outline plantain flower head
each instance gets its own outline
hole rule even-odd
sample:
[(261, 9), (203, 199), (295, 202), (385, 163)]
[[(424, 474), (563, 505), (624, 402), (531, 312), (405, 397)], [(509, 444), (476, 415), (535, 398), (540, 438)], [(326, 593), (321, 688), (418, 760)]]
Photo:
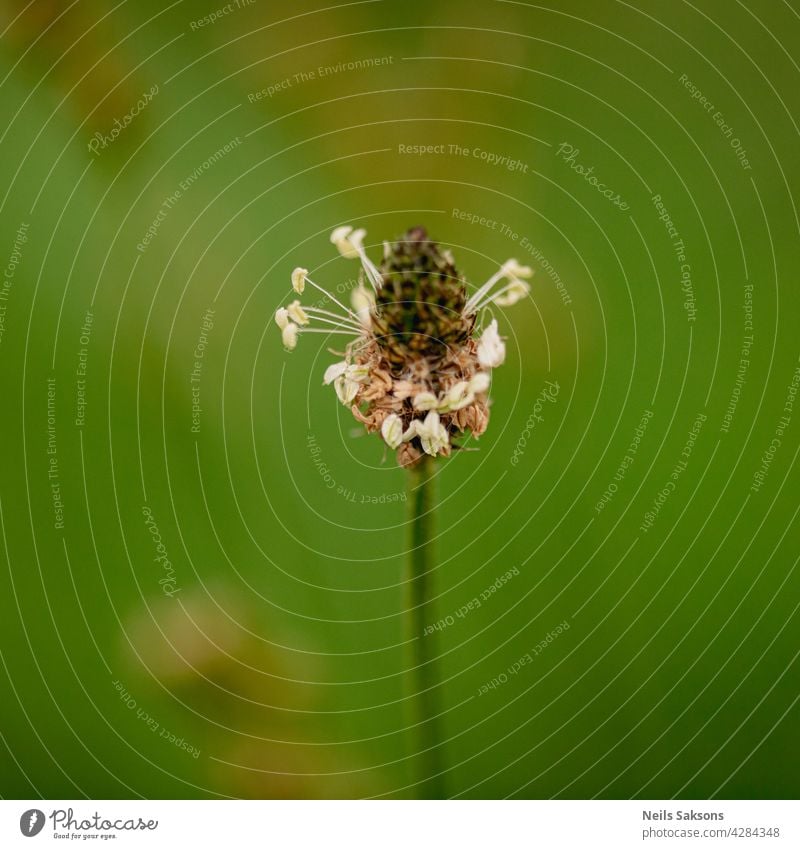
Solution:
[(513, 259), (507, 260), (488, 281), (469, 295), (466, 281), (455, 266), (453, 255), (430, 239), (423, 227), (413, 228), (397, 241), (383, 244), (383, 259), (377, 267), (368, 256), (364, 242), (367, 231), (343, 224), (332, 232), (330, 241), (344, 258), (360, 260), (361, 278), (348, 307), (310, 278), (308, 269), (297, 267), (292, 273), (292, 289), (301, 295), (307, 284), (323, 293), (336, 310), (302, 305), (297, 299), (274, 314), (286, 349), (293, 350), (300, 335), (311, 333), (348, 336), (341, 361), (327, 367), (322, 382), (333, 387), (339, 400), (370, 433), (378, 433), (401, 465), (412, 466), (426, 456), (449, 456), (469, 434), (477, 439), (488, 428), (491, 370), (504, 363), (506, 351), (496, 318), (485, 324), (481, 317), (488, 305), (510, 306), (529, 296), (532, 270)]

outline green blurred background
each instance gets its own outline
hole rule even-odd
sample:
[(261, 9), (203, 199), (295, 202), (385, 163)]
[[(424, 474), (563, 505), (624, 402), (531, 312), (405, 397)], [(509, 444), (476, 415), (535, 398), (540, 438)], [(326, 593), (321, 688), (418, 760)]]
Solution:
[[(406, 797), (415, 795), (409, 640), (437, 639), (447, 793), (464, 797), (794, 797), (798, 792), (797, 464), (800, 405), (793, 404), (798, 370), (798, 146), (800, 17), (796, 2), (491, 2), (221, 3), (4, 1), (0, 23), (2, 64), (0, 370), (2, 376), (0, 790), (5, 797)], [(365, 226), (374, 259), (382, 241), (420, 223), (450, 249), (474, 286), (511, 255), (536, 268), (531, 298), (498, 316), (509, 356), (494, 378), (491, 426), (476, 448), (438, 465), (438, 561), (429, 620), (446, 622), (435, 638), (409, 634), (404, 623), (405, 476), (320, 383), (334, 339), (308, 335), (291, 356), (284, 353), (270, 316), (290, 296), (289, 273), (298, 264), (344, 294), (357, 268), (334, 252), (327, 233), (342, 222)], [(455, 614), (510, 569), (519, 572), (464, 617)], [(559, 383), (558, 399), (531, 418), (547, 379)], [(156, 523), (173, 572), (157, 561), (151, 522)], [(513, 675), (508, 669), (544, 640), (544, 648)], [(586, 178), (591, 174), (620, 198), (615, 205)], [(199, 340), (205, 345), (198, 380), (191, 382)], [(440, 153), (409, 154), (414, 145), (436, 145)]]

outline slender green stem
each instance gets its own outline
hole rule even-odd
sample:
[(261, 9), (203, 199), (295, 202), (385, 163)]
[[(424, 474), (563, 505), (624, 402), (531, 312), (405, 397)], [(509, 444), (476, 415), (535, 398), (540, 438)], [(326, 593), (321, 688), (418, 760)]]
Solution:
[(436, 646), (434, 633), (425, 635), (425, 629), (432, 621), (430, 598), (431, 575), (433, 566), (433, 482), (434, 460), (428, 456), (424, 456), (409, 472), (410, 532), (408, 585), (410, 590), (409, 607), (410, 635), (413, 654), (413, 681), (415, 724), (418, 734), (419, 753), (417, 762), (419, 795), (423, 798), (445, 798), (442, 770), (437, 697), (438, 680), (435, 667)]

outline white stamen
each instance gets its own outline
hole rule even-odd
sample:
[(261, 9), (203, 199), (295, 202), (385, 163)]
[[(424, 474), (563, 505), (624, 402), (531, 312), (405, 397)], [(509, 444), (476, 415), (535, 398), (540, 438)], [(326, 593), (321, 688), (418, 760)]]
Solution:
[(409, 425), (409, 426), (403, 435), (403, 442), (407, 442), (414, 438), (417, 434), (417, 425), (422, 423), (417, 420), (412, 420)]
[[(515, 291), (519, 292), (519, 287), (527, 285), (522, 283), (522, 279), (530, 278), (534, 273), (530, 267), (522, 265), (514, 258), (509, 258), (497, 272), (470, 297), (464, 309), (464, 315), (471, 315), (495, 297), (484, 300), (495, 284), (500, 280), (505, 278), (516, 287)], [(500, 305), (509, 305), (527, 294), (527, 290), (524, 294), (507, 304)], [(505, 287), (502, 292), (509, 291), (509, 287)]]
[(522, 265), (514, 258), (510, 258), (503, 264), (502, 269), (506, 277), (510, 278), (516, 278), (529, 279), (533, 276), (534, 272), (530, 267)]
[(287, 307), (286, 311), (291, 319), (297, 324), (303, 326), (308, 325), (310, 321), (308, 316), (301, 306), (299, 300), (295, 300)]
[(415, 409), (422, 411), (429, 411), (437, 408), (439, 401), (436, 395), (431, 392), (421, 392), (415, 396), (412, 403)]
[(313, 317), (318, 315), (328, 317), (357, 326), (357, 322), (348, 316), (345, 316), (335, 312), (315, 307), (304, 307), (305, 311)]
[(357, 316), (349, 309), (332, 295), (323, 288), (308, 277), (306, 277), (306, 282), (310, 283), (315, 288), (343, 310), (348, 315), (357, 321)]
[(505, 358), (505, 345), (499, 335), (498, 330), (497, 321), (493, 320), (483, 333), (478, 343), (477, 352), (479, 363), (485, 368), (494, 368), (502, 364)]
[(490, 303), (495, 303), (503, 307), (511, 306), (528, 296), (530, 292), (530, 285), (524, 281), (513, 277), (508, 284), (496, 292), (489, 295), (479, 304), (475, 308), (476, 312)]
[(350, 331), (354, 333), (360, 333), (362, 330), (359, 325), (340, 317), (335, 319), (328, 318), (323, 316), (319, 316), (312, 313), (311, 317), (315, 322), (319, 322)]
[(329, 366), (324, 373), (323, 382), (325, 385), (329, 385), (334, 380), (343, 374), (344, 374), (348, 367), (348, 363), (345, 361), (340, 361), (342, 362), (335, 363)]
[(356, 380), (361, 383), (365, 383), (369, 381), (370, 374), (370, 370), (369, 366), (362, 364), (353, 364), (348, 369), (348, 375), (351, 379)]
[(334, 229), (329, 238), (342, 256), (346, 258), (360, 258), (363, 267), (367, 277), (374, 289), (378, 291), (382, 285), (382, 278), (377, 268), (367, 255), (362, 241), (366, 235), (366, 230), (362, 228), (354, 230), (350, 225), (344, 225)]
[(351, 298), (351, 302), (362, 325), (368, 328), (371, 326), (371, 316), (374, 305), (374, 297), (362, 286), (360, 286), (353, 291)]
[(302, 294), (304, 290), (305, 284), (309, 271), (301, 267), (296, 267), (291, 274), (292, 286), (295, 292)]
[(440, 422), (439, 414), (435, 411), (430, 411), (423, 422), (416, 420), (416, 435), (419, 436), (422, 447), (426, 454), (434, 456), (449, 443), (449, 436), (446, 428)]
[(494, 302), (501, 306), (511, 306), (528, 296), (530, 292), (530, 285), (521, 279), (513, 278), (507, 286), (502, 288), (493, 298)]
[(340, 329), (315, 328), (311, 327), (298, 328), (298, 332), (305, 334), (308, 333), (333, 334), (347, 335), (353, 337), (357, 337), (362, 336), (360, 332), (353, 329), (348, 329), (344, 330)]
[(350, 225), (344, 225), (334, 229), (330, 236), (331, 243), (334, 244), (339, 252), (343, 257), (352, 259), (358, 257), (362, 241), (367, 232), (363, 229), (354, 230)]
[(359, 390), (361, 385), (369, 381), (369, 366), (355, 364), (347, 366), (344, 372), (334, 379), (334, 387), (338, 397), (342, 404), (349, 405), (355, 398)]
[(480, 394), (486, 392), (489, 388), (491, 381), (489, 374), (482, 372), (477, 372), (471, 379), (469, 382), (470, 391), (476, 394)]
[(346, 375), (342, 375), (334, 381), (334, 388), (339, 399), (342, 404), (348, 406), (353, 402), (359, 390), (360, 385), (357, 381), (349, 380)]
[(282, 340), (285, 348), (289, 351), (294, 350), (297, 343), (298, 327), (296, 324), (289, 322), (282, 330)]
[(282, 330), (286, 327), (289, 321), (288, 311), (282, 307), (277, 309), (275, 315), (275, 320), (278, 327)]
[(443, 412), (457, 411), (470, 404), (474, 401), (474, 394), (470, 390), (468, 381), (460, 381), (452, 386), (447, 393), (439, 410)]
[(364, 247), (358, 244), (358, 253), (363, 267), (369, 280), (376, 292), (382, 288), (383, 282), (382, 277), (376, 266), (372, 262), (367, 255)]
[(361, 364), (349, 364), (345, 360), (331, 365), (326, 369), (323, 379), (325, 385), (332, 383), (337, 395), (342, 404), (349, 405), (355, 398), (361, 385), (369, 381), (370, 370), (368, 366)]
[(465, 306), (464, 311), (464, 315), (470, 315), (476, 311), (476, 306), (499, 280), (505, 276), (502, 269), (493, 275), (470, 297)]
[(402, 419), (396, 414), (392, 413), (385, 418), (381, 427), (381, 433), (385, 442), (390, 448), (395, 449), (403, 442), (403, 430)]

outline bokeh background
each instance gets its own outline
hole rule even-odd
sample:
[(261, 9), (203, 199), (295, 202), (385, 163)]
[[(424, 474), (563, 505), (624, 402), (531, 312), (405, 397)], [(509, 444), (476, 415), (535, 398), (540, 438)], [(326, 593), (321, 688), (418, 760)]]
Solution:
[[(459, 797), (794, 797), (798, 791), (798, 435), (798, 150), (800, 11), (796, 2), (412, 2), (294, 3), (4, 0), (0, 20), (1, 319), (0, 790), (5, 797), (409, 797), (417, 794), (409, 641), (436, 639), (447, 793)], [(374, 259), (382, 241), (420, 223), (451, 250), (474, 286), (511, 255), (535, 268), (531, 298), (498, 315), (509, 353), (492, 386), (492, 425), (473, 450), (437, 465), (437, 551), (430, 637), (407, 633), (405, 476), (320, 383), (337, 338), (307, 336), (290, 356), (281, 346), (271, 315), (290, 297), (289, 272), (301, 264), (345, 297), (357, 271), (327, 240), (342, 222), (365, 226)], [(555, 401), (536, 405), (548, 380), (559, 385)]]

